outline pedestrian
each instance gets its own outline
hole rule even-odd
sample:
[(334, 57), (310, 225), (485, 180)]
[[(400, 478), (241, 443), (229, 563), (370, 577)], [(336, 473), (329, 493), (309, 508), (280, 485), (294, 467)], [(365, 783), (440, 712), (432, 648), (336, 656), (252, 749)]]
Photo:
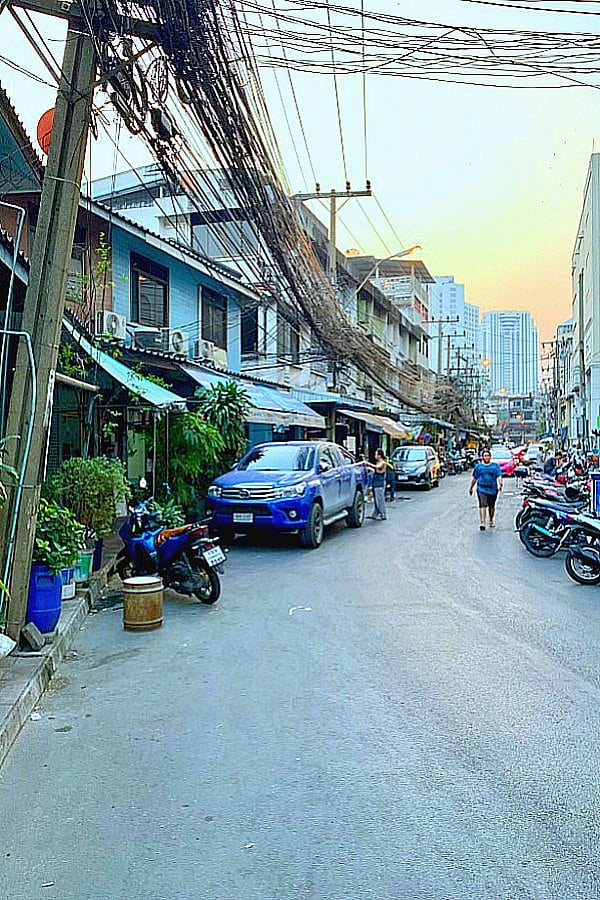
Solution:
[(393, 464), (390, 460), (386, 460), (386, 490), (388, 497), (390, 503), (394, 502), (395, 498), (396, 478), (395, 469)]
[(489, 515), (489, 528), (494, 528), (495, 509), (498, 493), (502, 488), (502, 474), (499, 464), (491, 462), (491, 454), (489, 449), (485, 449), (482, 454), (481, 461), (476, 464), (473, 471), (473, 475), (469, 489), (469, 493), (471, 496), (476, 486), (479, 505), (480, 525), (480, 531), (486, 531), (486, 511)]
[(376, 520), (383, 520), (387, 519), (385, 500), (385, 494), (387, 465), (385, 455), (382, 449), (375, 450), (375, 464), (367, 462), (367, 466), (373, 471), (372, 485), (374, 500), (374, 512), (369, 518)]

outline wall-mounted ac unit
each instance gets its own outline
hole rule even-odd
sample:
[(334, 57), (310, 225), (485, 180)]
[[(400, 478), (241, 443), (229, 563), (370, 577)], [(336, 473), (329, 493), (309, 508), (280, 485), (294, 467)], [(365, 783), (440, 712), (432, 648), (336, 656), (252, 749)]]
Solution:
[(188, 357), (189, 355), (189, 336), (187, 332), (179, 329), (163, 329), (163, 351), (171, 354)]
[(213, 342), (202, 339), (193, 341), (193, 359), (210, 362), (214, 362), (215, 346)]
[(149, 330), (135, 329), (133, 336), (133, 344), (136, 349), (149, 350), (159, 352), (163, 352), (163, 337), (161, 331), (157, 329), (153, 330)]
[(95, 332), (97, 336), (104, 337), (109, 337), (119, 341), (124, 341), (126, 337), (126, 317), (112, 311), (104, 311), (96, 312)]
[(214, 352), (214, 364), (216, 368), (223, 370), (227, 370), (228, 366), (228, 358), (227, 351), (221, 348), (215, 347)]

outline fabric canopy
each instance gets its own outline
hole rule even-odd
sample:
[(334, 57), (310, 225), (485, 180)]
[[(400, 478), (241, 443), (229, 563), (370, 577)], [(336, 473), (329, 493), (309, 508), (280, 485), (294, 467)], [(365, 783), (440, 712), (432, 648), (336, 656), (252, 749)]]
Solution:
[(394, 438), (402, 440), (412, 439), (412, 432), (401, 424), (388, 417), (378, 415), (361, 411), (341, 410), (342, 414), (365, 422), (367, 429), (381, 433), (385, 433)]
[(189, 364), (181, 364), (181, 369), (199, 385), (205, 387), (212, 384), (233, 381), (246, 390), (253, 405), (246, 420), (251, 423), (290, 426), (294, 425), (318, 429), (326, 428), (325, 419), (289, 393), (224, 374)]
[(186, 402), (179, 396), (133, 371), (125, 365), (99, 349), (89, 342), (68, 320), (64, 320), (64, 325), (67, 330), (76, 340), (84, 352), (110, 376), (133, 394), (155, 407), (164, 409), (173, 408), (186, 409)]

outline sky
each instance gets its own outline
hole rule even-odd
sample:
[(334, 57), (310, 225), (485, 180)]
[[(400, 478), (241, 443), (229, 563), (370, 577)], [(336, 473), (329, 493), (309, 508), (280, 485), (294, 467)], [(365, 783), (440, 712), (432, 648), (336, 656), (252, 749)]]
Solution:
[[(362, 80), (356, 76), (339, 76), (342, 126), (349, 178), (354, 188), (362, 188), (367, 174), (377, 199), (351, 200), (340, 213), (338, 246), (384, 257), (416, 242), (423, 247), (422, 257), (434, 275), (452, 275), (466, 286), (466, 300), (485, 309), (529, 309), (538, 325), (543, 340), (552, 338), (556, 325), (571, 314), (571, 254), (578, 224), (590, 153), (600, 149), (600, 90), (589, 88), (558, 90), (515, 90), (448, 85), (372, 75), (367, 79), (368, 163), (366, 173), (363, 134)], [(291, 190), (313, 189), (311, 162), (323, 190), (343, 189), (344, 177), (332, 76), (296, 73), (292, 77), (311, 156), (307, 159), (287, 75), (264, 69), (263, 81), (273, 123), (282, 151)], [(545, 15), (539, 12), (497, 10), (458, 0), (368, 0), (365, 6), (430, 20), (507, 27), (600, 31), (600, 17)], [(0, 78), (31, 135), (41, 114), (54, 103), (53, 88), (37, 84), (0, 60)], [(91, 146), (87, 173), (97, 177), (150, 161), (144, 146), (125, 133), (119, 139), (120, 157), (105, 136)], [(47, 73), (5, 12), (0, 18), (1, 52), (45, 78)], [(41, 29), (58, 56), (62, 51), (63, 25), (53, 20), (39, 19)], [(325, 219), (326, 211), (315, 201), (311, 208)]]

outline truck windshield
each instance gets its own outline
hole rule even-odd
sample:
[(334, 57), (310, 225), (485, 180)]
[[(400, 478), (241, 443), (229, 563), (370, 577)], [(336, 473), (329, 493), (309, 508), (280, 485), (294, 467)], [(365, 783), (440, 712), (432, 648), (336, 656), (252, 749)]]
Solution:
[(420, 448), (399, 448), (393, 456), (393, 461), (422, 461), (426, 459), (426, 454), (424, 449)]
[(304, 445), (300, 446), (282, 444), (278, 445), (257, 446), (238, 464), (238, 469), (243, 470), (266, 471), (305, 471), (313, 468), (315, 448), (311, 446)]

